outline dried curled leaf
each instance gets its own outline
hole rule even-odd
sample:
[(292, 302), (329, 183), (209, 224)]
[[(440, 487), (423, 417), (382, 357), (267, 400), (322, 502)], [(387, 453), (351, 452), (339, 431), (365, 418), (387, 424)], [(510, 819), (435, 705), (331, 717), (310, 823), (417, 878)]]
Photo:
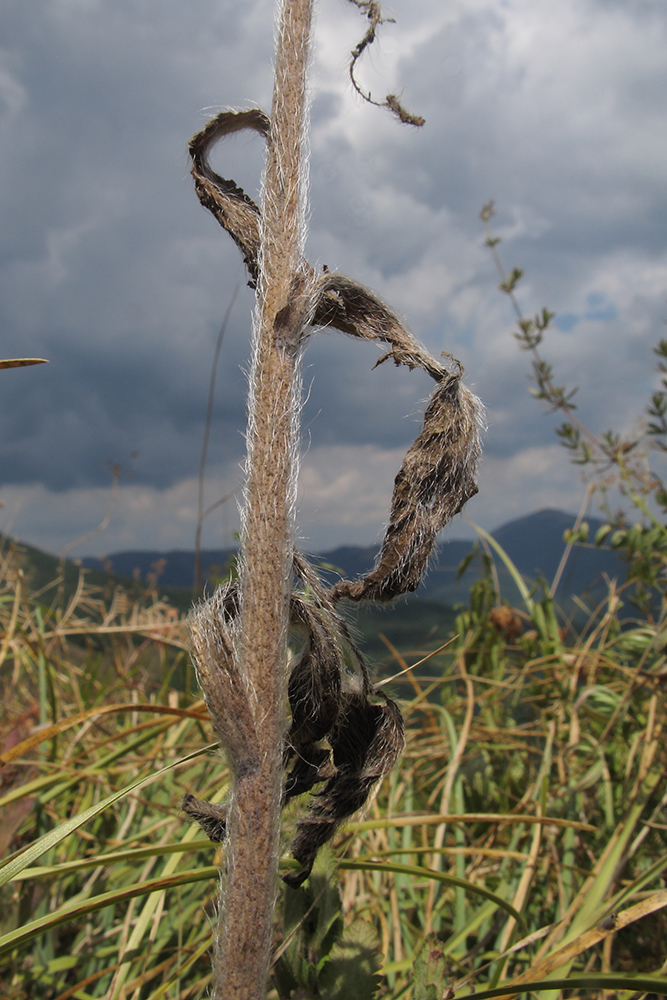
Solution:
[(398, 318), (380, 298), (360, 284), (342, 275), (327, 271), (320, 275), (314, 290), (316, 298), (313, 322), (317, 325), (332, 327), (353, 337), (369, 341), (383, 343), (389, 346), (389, 353), (380, 358), (375, 367), (390, 359), (397, 365), (404, 365), (411, 369), (421, 368), (435, 380), (440, 381), (448, 375), (448, 368), (431, 356), (408, 331)]
[(334, 729), (338, 718), (345, 672), (345, 649), (359, 673), (362, 690), (370, 693), (372, 689), (363, 657), (351, 638), (346, 624), (340, 616), (314, 570), (303, 556), (296, 552), (294, 559), (295, 575), (306, 590), (302, 593), (292, 593), (290, 615), (291, 624), (306, 631), (306, 643), (302, 654), (292, 670), (288, 686), (292, 723), (286, 739), (286, 763), (295, 760), (286, 780), (284, 801), (312, 789), (313, 785), (331, 777), (334, 772), (330, 750), (320, 744)]
[(400, 711), (394, 702), (383, 696), (384, 704), (371, 704), (365, 692), (344, 692), (339, 718), (330, 739), (336, 771), (319, 794), (314, 798), (308, 813), (298, 824), (296, 834), (291, 847), (292, 853), (302, 866), (301, 872), (284, 874), (283, 880), (294, 889), (302, 884), (309, 875), (318, 850), (332, 837), (341, 822), (362, 808), (376, 782), (394, 766), (404, 746), (404, 727)]
[(209, 711), (216, 735), (226, 753), (230, 767), (237, 778), (254, 770), (258, 763), (256, 726), (250, 692), (236, 662), (234, 647), (234, 632), (238, 609), (238, 592), (236, 582), (219, 589), (211, 599), (198, 605), (190, 614), (189, 623), (198, 678)]
[(330, 778), (334, 772), (331, 763), (331, 754), (329, 748), (312, 743), (305, 746), (298, 754), (285, 780), (284, 799), (285, 803), (292, 799), (312, 790), (314, 785)]
[(438, 533), (477, 491), (475, 476), (480, 450), (480, 427), (483, 421), (483, 405), (461, 382), (462, 368), (453, 358), (454, 371), (437, 361), (416, 341), (390, 309), (374, 294), (343, 276), (326, 272), (320, 278), (317, 289), (319, 299), (315, 309), (316, 321), (334, 327), (354, 337), (387, 344), (390, 349), (376, 364), (392, 359), (395, 364), (425, 370), (438, 384), (427, 407), (421, 432), (407, 454), (395, 482), (389, 521), (376, 566), (368, 576), (354, 583), (343, 581), (332, 590), (332, 598), (369, 599), (386, 601), (416, 589), (425, 570)]
[(332, 599), (346, 598), (356, 601), (367, 599), (385, 601), (417, 589), (424, 573), (438, 534), (446, 524), (478, 490), (475, 480), (475, 468), (480, 449), (478, 421), (481, 404), (460, 381), (460, 375), (451, 375), (438, 385), (427, 407), (421, 432), (407, 454), (395, 481), (389, 521), (376, 564), (371, 572), (357, 582), (341, 581), (332, 590)]
[[(312, 301), (308, 309), (313, 325), (331, 327), (361, 339), (381, 341), (390, 345), (392, 357), (396, 364), (404, 364), (411, 368), (421, 367), (439, 381), (446, 373), (446, 369), (418, 344), (397, 318), (379, 298), (359, 284), (339, 274), (328, 272), (316, 276), (314, 269), (304, 261), (298, 278), (301, 286), (311, 286)], [(212, 146), (221, 138), (249, 127), (265, 136), (269, 133), (269, 120), (263, 112), (254, 109), (246, 111), (226, 111), (219, 114), (191, 140), (192, 174), (201, 204), (208, 209), (239, 246), (252, 279), (256, 282), (258, 271), (260, 212), (258, 207), (234, 181), (221, 178), (208, 164), (208, 155)]]
[(215, 217), (239, 247), (254, 284), (258, 279), (259, 229), (260, 212), (257, 204), (233, 181), (222, 178), (212, 169), (208, 161), (209, 150), (219, 139), (245, 129), (250, 129), (266, 137), (269, 131), (270, 124), (266, 115), (257, 108), (243, 111), (225, 111), (218, 114), (198, 133), (192, 138), (189, 147), (192, 160), (192, 172), (195, 182), (195, 188), (200, 201)]
[(303, 599), (293, 597), (292, 602), (294, 613), (307, 629), (308, 636), (305, 649), (292, 670), (289, 681), (288, 694), (292, 716), (292, 723), (289, 733), (289, 744), (297, 750), (309, 743), (322, 739), (332, 728), (336, 720), (341, 687), (342, 654), (335, 637), (318, 609), (311, 606)]
[[(403, 747), (403, 722), (396, 704), (372, 688), (363, 658), (349, 635), (348, 629), (312, 567), (297, 553), (294, 562), (295, 574), (306, 589), (293, 593), (290, 602), (290, 625), (307, 635), (303, 651), (291, 671), (288, 691), (292, 720), (285, 742), (284, 766), (292, 765), (285, 782), (283, 802), (311, 790), (315, 784), (327, 782), (314, 800), (306, 817), (298, 825), (292, 852), (303, 868), (298, 874), (286, 874), (286, 883), (299, 886), (308, 876), (319, 847), (330, 839), (340, 822), (364, 805), (373, 786), (394, 764)], [(237, 585), (232, 583), (196, 609), (190, 621), (198, 675), (217, 734), (237, 778), (255, 765), (254, 724), (250, 700), (234, 658), (234, 631), (239, 610)], [(199, 824), (212, 841), (219, 842), (226, 836), (227, 806), (201, 801), (189, 793), (183, 800), (182, 809)], [(345, 674), (345, 653), (358, 670), (356, 679)]]
[(288, 686), (288, 694), (292, 719), (286, 742), (286, 762), (297, 758), (286, 780), (284, 797), (286, 801), (311, 789), (313, 785), (328, 776), (329, 751), (319, 745), (333, 729), (338, 717), (342, 682), (343, 656), (335, 635), (321, 610), (295, 594), (291, 602), (293, 623), (297, 622), (306, 628), (307, 638), (303, 653), (291, 671)]
[(425, 124), (425, 120), (422, 116), (413, 114), (407, 111), (398, 99), (396, 95), (388, 94), (385, 100), (384, 106), (388, 108), (402, 123), (412, 125), (416, 127), (421, 127)]
[(182, 804), (182, 810), (197, 822), (212, 842), (217, 843), (223, 842), (226, 836), (227, 815), (228, 809), (226, 804), (213, 803), (200, 800), (190, 793), (185, 793)]

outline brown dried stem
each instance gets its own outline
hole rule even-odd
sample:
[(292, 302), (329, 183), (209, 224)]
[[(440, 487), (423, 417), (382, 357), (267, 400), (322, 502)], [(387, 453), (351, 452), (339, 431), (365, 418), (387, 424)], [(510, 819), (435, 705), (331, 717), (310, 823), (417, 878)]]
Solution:
[(357, 62), (367, 47), (375, 41), (377, 29), (384, 23), (394, 23), (394, 18), (383, 18), (381, 5), (375, 0), (349, 0), (365, 14), (369, 22), (369, 26), (364, 36), (352, 51), (349, 67), (350, 80), (355, 91), (367, 102), (375, 106), (387, 108), (403, 123), (419, 127), (425, 124), (425, 118), (410, 113), (403, 106), (396, 95), (392, 94), (387, 95), (384, 101), (375, 101), (369, 92), (363, 90), (355, 76), (355, 70)]

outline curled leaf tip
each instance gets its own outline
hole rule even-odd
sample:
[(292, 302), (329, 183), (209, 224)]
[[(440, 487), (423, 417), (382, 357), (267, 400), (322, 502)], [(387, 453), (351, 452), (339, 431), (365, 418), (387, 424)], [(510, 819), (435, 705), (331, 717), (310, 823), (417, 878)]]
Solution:
[(399, 101), (396, 95), (389, 94), (386, 98), (385, 106), (403, 123), (412, 125), (417, 127), (421, 127), (425, 124), (425, 120), (422, 116), (414, 115), (407, 111)]
[(476, 468), (480, 452), (480, 429), (483, 423), (483, 406), (463, 383), (459, 372), (448, 374), (439, 382), (427, 407), (421, 432), (407, 454), (395, 480), (389, 521), (376, 564), (371, 572), (357, 581), (341, 580), (332, 590), (333, 599), (388, 601), (417, 589), (425, 571), (438, 534), (451, 519), (477, 491)]
[(227, 805), (198, 800), (192, 793), (185, 793), (181, 809), (194, 820), (195, 820), (213, 843), (221, 843), (226, 838), (227, 810)]
[(384, 101), (377, 101), (372, 98), (370, 91), (365, 91), (359, 84), (355, 75), (356, 64), (366, 48), (375, 41), (377, 29), (384, 23), (395, 23), (394, 18), (383, 18), (381, 5), (375, 0), (351, 0), (352, 3), (365, 13), (369, 22), (369, 26), (364, 36), (351, 52), (349, 68), (349, 73), (352, 85), (355, 90), (366, 102), (375, 106), (387, 108), (403, 123), (419, 127), (425, 124), (425, 118), (410, 113), (403, 106), (396, 95), (392, 94), (387, 95)]

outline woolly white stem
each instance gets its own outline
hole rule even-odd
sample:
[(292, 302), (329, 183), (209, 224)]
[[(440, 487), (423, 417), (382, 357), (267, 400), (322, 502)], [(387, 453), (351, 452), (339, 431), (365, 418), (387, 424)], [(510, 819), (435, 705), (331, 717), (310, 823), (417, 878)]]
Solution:
[(235, 657), (249, 693), (258, 744), (255, 765), (237, 773), (229, 824), (227, 875), (216, 952), (213, 994), (214, 1000), (261, 1000), (264, 996), (271, 947), (279, 849), (282, 746), (286, 715), (288, 609), (292, 575), (301, 342), (310, 300), (308, 277), (302, 262), (305, 225), (304, 138), (306, 123), (306, 75), (313, 0), (283, 0), (278, 31), (274, 95), (264, 184), (258, 292), (249, 401), (247, 480), (242, 539), (241, 616)]

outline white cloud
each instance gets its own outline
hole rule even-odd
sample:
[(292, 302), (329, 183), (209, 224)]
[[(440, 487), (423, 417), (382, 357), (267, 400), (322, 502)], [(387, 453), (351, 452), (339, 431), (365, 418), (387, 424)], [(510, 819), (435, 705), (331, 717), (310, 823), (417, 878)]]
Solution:
[[(388, 516), (394, 479), (404, 458), (404, 449), (346, 445), (311, 449), (302, 460), (299, 482), (298, 544), (311, 551), (323, 551), (345, 544), (378, 545)], [(576, 512), (586, 491), (576, 471), (569, 467), (563, 450), (554, 445), (547, 448), (529, 448), (507, 459), (486, 458), (481, 466), (480, 493), (445, 531), (445, 537), (472, 537), (468, 517), (489, 530), (533, 510), (551, 506)], [(193, 548), (198, 506), (198, 482), (193, 476), (164, 489), (121, 483), (108, 527), (69, 550), (70, 557), (101, 555), (123, 550), (148, 549), (161, 551)], [(75, 489), (57, 493), (39, 484), (24, 486), (6, 486), (0, 489), (1, 510), (0, 530), (54, 554), (96, 529), (109, 509), (111, 488)], [(239, 528), (237, 501), (240, 491), (206, 520), (202, 543), (205, 549), (235, 545), (233, 534)], [(214, 471), (207, 477), (205, 506), (214, 502), (241, 482), (240, 468), (232, 466), (224, 472)]]
[[(0, 499), (3, 503), (1, 530), (43, 550), (57, 554), (67, 546), (69, 559), (87, 555), (103, 555), (122, 550), (150, 550), (193, 549), (197, 519), (197, 481), (191, 477), (165, 489), (134, 485), (120, 485), (107, 529), (88, 537), (104, 519), (109, 507), (111, 490), (102, 488), (73, 489), (58, 493), (47, 489), (41, 484), (0, 488)], [(238, 514), (233, 497), (225, 506), (214, 513), (206, 522), (203, 543), (205, 548), (220, 548), (234, 544), (233, 532), (238, 529)], [(207, 496), (214, 498), (229, 491), (229, 485), (214, 478), (208, 483)], [(79, 539), (81, 544), (72, 546)]]
[(343, 544), (370, 544), (377, 540), (388, 515), (394, 479), (400, 468), (404, 454), (404, 449), (380, 449), (372, 445), (340, 445), (311, 449), (303, 459), (299, 480), (299, 534), (307, 548), (328, 548)]

